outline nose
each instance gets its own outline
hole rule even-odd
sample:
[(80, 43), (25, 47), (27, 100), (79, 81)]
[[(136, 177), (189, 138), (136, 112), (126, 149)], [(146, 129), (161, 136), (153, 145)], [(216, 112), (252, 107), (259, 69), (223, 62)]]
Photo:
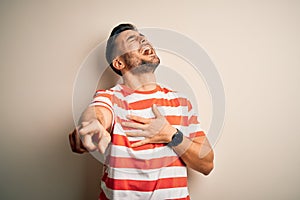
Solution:
[(142, 44), (146, 43), (147, 41), (146, 37), (144, 36), (139, 36), (141, 37), (140, 42)]

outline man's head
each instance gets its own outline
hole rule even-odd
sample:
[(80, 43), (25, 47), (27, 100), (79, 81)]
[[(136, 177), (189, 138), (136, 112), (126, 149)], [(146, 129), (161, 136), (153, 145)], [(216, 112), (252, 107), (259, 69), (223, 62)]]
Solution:
[(108, 62), (112, 68), (117, 74), (121, 75), (129, 71), (134, 74), (138, 74), (150, 72), (154, 72), (160, 61), (155, 52), (152, 46), (147, 40), (144, 35), (138, 32), (135, 26), (131, 24), (120, 24), (113, 29), (107, 42), (106, 51), (106, 58)]

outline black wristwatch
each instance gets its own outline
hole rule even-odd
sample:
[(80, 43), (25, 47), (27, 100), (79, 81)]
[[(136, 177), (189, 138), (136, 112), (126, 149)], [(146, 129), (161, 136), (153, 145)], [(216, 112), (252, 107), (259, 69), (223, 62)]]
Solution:
[(183, 133), (179, 130), (177, 128), (177, 131), (172, 137), (171, 143), (170, 141), (167, 145), (170, 147), (173, 147), (179, 145), (183, 140)]

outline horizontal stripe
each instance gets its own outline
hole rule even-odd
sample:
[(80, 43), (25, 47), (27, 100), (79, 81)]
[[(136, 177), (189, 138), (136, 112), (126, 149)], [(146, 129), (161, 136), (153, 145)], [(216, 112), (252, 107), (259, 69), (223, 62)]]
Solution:
[(158, 106), (171, 106), (173, 107), (186, 106), (188, 105), (187, 100), (188, 99), (182, 98), (167, 99), (161, 98), (155, 98), (149, 99), (150, 98), (143, 100), (136, 101), (138, 102), (131, 103), (130, 102), (129, 107), (135, 110), (138, 110), (150, 107), (154, 104), (155, 104)]
[(190, 200), (190, 196), (189, 196), (182, 198), (178, 198), (166, 199), (167, 200)]
[[(112, 145), (111, 148), (111, 156), (126, 158), (134, 158), (140, 160), (148, 160), (158, 158), (168, 157), (173, 156), (177, 156), (177, 155), (174, 151), (174, 150), (167, 146), (157, 147), (153, 147), (149, 149), (147, 149), (143, 147), (143, 149), (139, 148), (137, 151), (136, 148), (129, 148), (125, 146), (120, 146)], [(152, 144), (148, 145), (149, 146)]]
[(173, 156), (161, 158), (157, 158), (146, 160), (137, 159), (133, 158), (126, 158), (110, 156), (109, 160), (105, 161), (109, 163), (107, 163), (110, 167), (119, 168), (134, 168), (138, 170), (156, 169), (164, 167), (173, 166), (185, 166), (185, 165), (177, 156)]
[[(128, 137), (124, 135), (114, 134), (113, 133), (112, 139), (112, 143), (115, 145), (127, 147), (129, 147), (135, 142), (137, 141), (133, 140), (135, 141), (130, 141), (131, 138), (135, 138), (133, 137)], [(136, 147), (132, 149), (136, 151), (142, 150), (158, 148), (165, 146), (165, 144), (159, 143), (154, 144), (150, 143), (152, 144), (146, 144), (139, 147)], [(139, 139), (141, 138), (140, 136)]]
[(104, 93), (96, 93), (94, 96), (94, 100), (96, 100), (100, 99), (100, 100), (105, 98), (111, 100), (114, 95), (115, 94), (111, 94), (103, 92)]
[(157, 97), (164, 97), (164, 99), (169, 100), (176, 99), (180, 99), (184, 100), (187, 104), (187, 106), (191, 106), (190, 102), (186, 96), (181, 93), (170, 90), (165, 88), (161, 88), (161, 90), (158, 90), (153, 92), (149, 94), (150, 93), (141, 94), (143, 93), (134, 93), (134, 91), (129, 94), (125, 91), (124, 91), (122, 86), (118, 85), (117, 85), (109, 90), (97, 90), (94, 96), (94, 98), (99, 96), (103, 96), (103, 95), (109, 98), (109, 97), (114, 96), (119, 99), (123, 100), (127, 100), (128, 103), (134, 103), (150, 99), (157, 99)]
[(175, 125), (188, 126), (188, 117), (186, 116), (168, 116), (170, 115), (164, 117), (168, 120), (167, 121), (172, 125)]
[[(129, 115), (133, 115), (138, 116), (145, 118), (152, 119), (155, 117), (152, 111), (148, 113), (140, 114), (142, 113), (137, 114), (136, 112), (130, 112), (126, 111), (121, 114), (117, 111), (114, 109), (115, 112), (114, 113), (116, 118), (116, 122), (120, 123), (129, 121), (127, 117), (125, 116)], [(164, 116), (171, 125), (175, 125), (188, 126), (189, 124), (189, 118), (188, 116), (176, 115), (166, 115)], [(124, 128), (124, 127), (122, 125), (122, 128)], [(126, 128), (125, 129), (129, 130)]]
[(147, 180), (129, 180), (123, 179), (125, 180), (112, 179), (108, 177), (106, 177), (105, 184), (106, 182), (106, 187), (111, 189), (114, 190), (129, 190), (145, 192), (154, 191), (154, 190), (170, 188), (185, 187), (187, 186), (187, 178), (185, 177), (164, 178), (162, 178), (158, 180), (151, 181)]
[(133, 103), (137, 101), (157, 98), (157, 96), (163, 96), (167, 98), (168, 99), (173, 99), (178, 98), (180, 97), (185, 98), (184, 96), (179, 93), (175, 92), (170, 92), (170, 90), (163, 90), (165, 89), (153, 91), (152, 93), (135, 93), (134, 91), (129, 93), (128, 92), (123, 90), (123, 88), (118, 85), (117, 85), (109, 90), (97, 90), (94, 96), (95, 97), (103, 95), (109, 95), (114, 96), (120, 99), (124, 100), (126, 99), (128, 103)]
[(160, 178), (182, 177), (187, 177), (187, 171), (185, 166), (174, 166), (172, 167), (164, 167), (160, 169), (140, 170), (138, 170), (130, 168), (107, 168), (106, 173), (109, 178), (112, 178), (122, 180), (124, 179), (129, 180), (156, 180)]
[(101, 187), (108, 199), (129, 200), (156, 200), (169, 199), (184, 198), (188, 199), (188, 191), (187, 187), (161, 189), (149, 192), (138, 191), (126, 190), (112, 190), (108, 188), (107, 187), (103, 181), (101, 183)]
[[(191, 123), (188, 122), (190, 121), (188, 116), (176, 115), (165, 115), (164, 117), (166, 118), (171, 125), (178, 125), (187, 126)], [(154, 119), (154, 115), (152, 112), (150, 118), (149, 116), (141, 115), (137, 115), (133, 113), (128, 112), (126, 113), (121, 114), (121, 115), (116, 112), (115, 113), (116, 119), (115, 119), (117, 123), (121, 124), (123, 122), (127, 122), (131, 121), (125, 116), (129, 115), (133, 115), (142, 117), (148, 119)], [(124, 126), (122, 126), (122, 129), (130, 130), (130, 129)], [(191, 122), (193, 122), (192, 120)]]
[(197, 137), (206, 136), (206, 134), (202, 131), (197, 131), (199, 132), (191, 133), (189, 136), (189, 138), (193, 138)]
[[(122, 99), (126, 99), (128, 103), (134, 103), (136, 102), (145, 100), (150, 99), (154, 99), (160, 97), (164, 97), (166, 99), (175, 99), (181, 97), (175, 93), (169, 93), (167, 94), (161, 91), (157, 91), (157, 92), (150, 94), (145, 94), (133, 93), (129, 95)], [(122, 96), (116, 93), (116, 95), (118, 98), (122, 98)]]
[(113, 106), (111, 105), (116, 105), (121, 108), (127, 110), (129, 109), (129, 103), (127, 101), (117, 97), (113, 95), (106, 95), (102, 94), (98, 96), (97, 96), (92, 100), (95, 101), (100, 101), (109, 102), (110, 105)]
[[(188, 100), (181, 98), (170, 99), (154, 98), (151, 99), (149, 98), (145, 100), (140, 100), (133, 103), (129, 103), (127, 99), (120, 99), (114, 96), (110, 99), (111, 103), (112, 104), (117, 106), (120, 108), (127, 110), (141, 110), (149, 108), (151, 108), (153, 104), (155, 104), (159, 107), (167, 107), (164, 109), (168, 109), (168, 107), (172, 108), (172, 107), (176, 108), (185, 109), (184, 112), (186, 112), (190, 111), (188, 105), (189, 105), (186, 101)], [(94, 98), (94, 101), (101, 101), (101, 96)], [(104, 100), (104, 98), (108, 99), (105, 97), (103, 97)]]
[[(154, 115), (151, 106), (146, 106), (142, 109), (134, 109), (132, 108), (128, 105), (119, 105), (114, 103), (112, 107), (113, 107), (114, 111), (117, 115), (126, 117), (126, 115), (130, 114), (132, 115), (143, 116), (146, 118), (154, 118)], [(165, 115), (184, 116), (189, 116), (188, 108), (185, 106), (179, 106), (175, 107), (169, 106), (162, 106), (157, 105), (159, 106), (157, 107), (160, 113), (165, 116)]]
[[(120, 135), (125, 137), (123, 138), (125, 143), (127, 143), (127, 139), (130, 142), (135, 142), (145, 139), (145, 137), (134, 137), (126, 136), (125, 132), (121, 124), (117, 123), (115, 123), (114, 128), (113, 135)], [(132, 130), (127, 129), (126, 132), (132, 132), (137, 130), (131, 129)], [(122, 145), (124, 146), (128, 146), (128, 147), (130, 146), (128, 143), (127, 145)], [(119, 140), (120, 142), (122, 141), (120, 140)], [(123, 144), (118, 144), (121, 145)], [(117, 140), (116, 142), (118, 142)]]

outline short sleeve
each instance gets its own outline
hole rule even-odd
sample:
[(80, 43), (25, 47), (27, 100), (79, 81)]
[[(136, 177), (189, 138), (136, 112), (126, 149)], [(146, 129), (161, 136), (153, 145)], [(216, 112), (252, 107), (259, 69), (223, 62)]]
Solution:
[(111, 112), (113, 116), (113, 120), (114, 118), (113, 104), (112, 102), (113, 96), (113, 92), (109, 90), (97, 90), (95, 93), (95, 94), (92, 101), (89, 106), (97, 106), (104, 107), (111, 111)]
[(187, 117), (188, 117), (187, 128), (187, 134), (186, 136), (190, 138), (193, 138), (201, 136), (205, 136), (205, 133), (203, 129), (201, 128), (198, 114), (195, 111), (190, 101), (188, 99), (187, 101), (188, 112)]

